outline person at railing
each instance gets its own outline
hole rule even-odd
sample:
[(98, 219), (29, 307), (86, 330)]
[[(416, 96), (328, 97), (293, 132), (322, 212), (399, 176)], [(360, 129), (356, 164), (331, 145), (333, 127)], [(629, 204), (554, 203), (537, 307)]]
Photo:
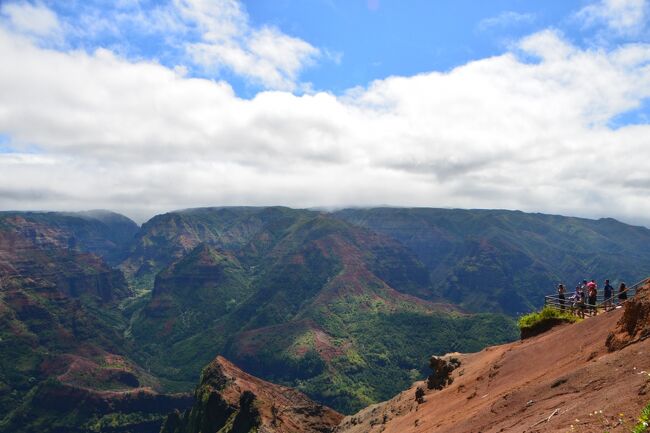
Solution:
[(597, 286), (596, 281), (592, 279), (587, 285), (587, 290), (589, 309), (590, 315), (596, 315), (597, 313), (596, 307), (597, 295)]
[(579, 316), (580, 316), (578, 305), (579, 305), (579, 300), (580, 298), (584, 298), (584, 293), (582, 289), (582, 285), (581, 284), (577, 284), (575, 288), (575, 292), (574, 293), (569, 299), (573, 313)]
[(577, 316), (583, 318), (585, 317), (585, 299), (584, 292), (582, 291), (580, 286), (576, 287), (576, 291), (574, 303), (574, 308)]
[(565, 309), (565, 288), (563, 284), (559, 284), (557, 289), (560, 306), (560, 308), (563, 312)]
[(619, 305), (624, 303), (627, 299), (627, 292), (628, 290), (625, 283), (621, 282), (619, 287), (618, 296), (618, 303)]
[(610, 280), (606, 278), (604, 286), (604, 299), (603, 306), (605, 311), (608, 311), (612, 309), (613, 288), (610, 284)]
[(580, 295), (585, 299), (587, 287), (587, 280), (583, 280), (582, 284), (579, 284), (576, 288), (576, 293), (580, 293)]

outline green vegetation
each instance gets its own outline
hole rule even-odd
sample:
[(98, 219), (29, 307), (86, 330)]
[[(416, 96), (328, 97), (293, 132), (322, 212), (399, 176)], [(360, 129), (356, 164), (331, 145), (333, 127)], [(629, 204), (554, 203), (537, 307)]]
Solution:
[(650, 403), (644, 408), (642, 410), (638, 422), (632, 430), (632, 433), (643, 433), (648, 432), (650, 425)]
[(428, 372), (427, 363), (431, 355), (458, 351), (463, 352), (477, 351), (488, 345), (503, 343), (517, 338), (515, 324), (501, 315), (456, 316), (445, 314), (402, 311), (394, 313), (381, 312), (373, 313), (358, 313), (354, 321), (347, 324), (354, 345), (331, 362), (338, 373), (333, 380), (320, 376), (296, 384), (305, 392), (317, 400), (326, 402), (344, 413), (353, 413), (371, 403), (386, 400), (410, 386), (414, 381), (424, 378)]
[(586, 278), (595, 278), (599, 281), (609, 278), (614, 286), (619, 281), (636, 282), (650, 274), (650, 232), (649, 228), (630, 226), (610, 218), (595, 220), (515, 211), (409, 208), (375, 208), (371, 209), (347, 209), (332, 214), (336, 217), (397, 240), (424, 265), (431, 277), (431, 283), (427, 290), (428, 296), (418, 295), (427, 299), (445, 299), (470, 311), (481, 312), (502, 312), (515, 317), (533, 310), (543, 304), (544, 297), (559, 281), (571, 284)]
[[(93, 369), (73, 372), (65, 379), (96, 390), (114, 390), (137, 383), (169, 391), (191, 391), (202, 368), (221, 353), (246, 370), (265, 379), (296, 387), (319, 401), (347, 413), (392, 396), (426, 374), (426, 363), (430, 355), (456, 351), (468, 352), (515, 339), (517, 330), (513, 317), (539, 306), (550, 282), (606, 277), (631, 281), (650, 272), (650, 230), (607, 220), (598, 221), (505, 211), (472, 211), (429, 209), (358, 209), (329, 213), (274, 207), (270, 208), (207, 208), (174, 212), (154, 217), (139, 230), (131, 221), (114, 215), (0, 213), (0, 241), (4, 234), (32, 244), (33, 249), (10, 249), (7, 270), (20, 264), (23, 280), (4, 280), (0, 301), (0, 412), (7, 414), (30, 403), (29, 397), (46, 379), (64, 374), (60, 356), (82, 357), (83, 365), (99, 365), (108, 370), (100, 353), (120, 354), (127, 364), (115, 367), (115, 374)], [(128, 424), (141, 415), (120, 412), (73, 421), (100, 430)], [(529, 329), (552, 320), (578, 320), (567, 314), (544, 310), (520, 318), (520, 329)], [(81, 251), (95, 253), (124, 272), (130, 283), (101, 259)], [(459, 305), (465, 310), (492, 314), (461, 314), (448, 304)], [(28, 221), (29, 230), (20, 226), (20, 214)], [(11, 258), (16, 250), (23, 256)]]
[[(275, 382), (298, 388), (314, 399), (345, 413), (353, 413), (370, 404), (388, 399), (418, 380), (424, 378), (428, 371), (427, 362), (431, 355), (457, 351), (464, 352), (477, 351), (488, 345), (502, 343), (516, 339), (517, 331), (514, 321), (502, 315), (459, 315), (432, 311), (425, 306), (395, 305), (383, 299), (366, 295), (343, 298), (332, 304), (319, 307), (316, 313), (308, 313), (315, 326), (319, 326), (320, 344), (305, 336), (315, 333), (300, 328), (305, 324), (295, 323), (290, 328), (294, 332), (269, 332), (255, 336), (260, 349), (249, 355), (239, 355), (235, 347), (227, 356), (247, 371)], [(239, 344), (246, 347), (250, 341), (240, 339)], [(302, 347), (302, 353), (296, 355), (294, 347)], [(318, 349), (325, 360), (318, 356)]]
[[(0, 420), (0, 432), (14, 432), (18, 431), (26, 433), (57, 432), (81, 432), (86, 433), (112, 431), (120, 432), (141, 431), (156, 431), (162, 423), (170, 410), (169, 404), (154, 405), (149, 403), (148, 408), (141, 410), (135, 409), (129, 410), (124, 407), (129, 405), (117, 403), (122, 408), (112, 408), (100, 400), (94, 400), (89, 396), (80, 395), (76, 396), (65, 392), (63, 385), (54, 379), (48, 379), (32, 389), (19, 406)], [(137, 406), (138, 402), (134, 402), (132, 406)], [(146, 403), (141, 405), (147, 407)]]
[(530, 313), (520, 317), (517, 323), (520, 330), (534, 328), (541, 325), (545, 322), (551, 320), (557, 320), (564, 321), (568, 323), (575, 323), (581, 320), (580, 318), (566, 311), (562, 311), (558, 309), (549, 306), (545, 306), (541, 311)]
[[(140, 385), (158, 387), (156, 380), (140, 370), (124, 356), (129, 344), (122, 336), (127, 323), (118, 305), (132, 294), (121, 272), (111, 269), (99, 256), (78, 250), (88, 251), (114, 259), (124, 251), (120, 245), (137, 227), (133, 222), (125, 218), (106, 213), (99, 214), (101, 221), (87, 214), (25, 213), (0, 213), (0, 242), (10, 238), (10, 248), (0, 251), (2, 257), (0, 279), (0, 430), (5, 431), (92, 431), (91, 425), (101, 417), (91, 410), (73, 410), (67, 407), (44, 407), (49, 402), (39, 401), (45, 389), (53, 389), (59, 382), (53, 377), (62, 376), (71, 384), (96, 390), (126, 390)], [(145, 418), (127, 408), (122, 408), (111, 415), (113, 425), (126, 416), (138, 423)], [(51, 400), (69, 400), (69, 395), (64, 395)], [(165, 413), (160, 413), (156, 422), (160, 421)]]
[[(202, 243), (159, 272), (150, 298), (141, 309), (135, 310), (128, 333), (133, 339), (136, 359), (163, 380), (168, 389), (189, 389), (196, 382), (200, 368), (220, 353), (250, 373), (274, 382), (296, 387), (318, 400), (346, 413), (351, 413), (369, 404), (389, 398), (426, 374), (426, 361), (432, 354), (453, 351), (471, 351), (517, 338), (513, 320), (501, 315), (472, 316), (441, 312), (435, 305), (406, 297), (404, 293), (416, 295), (430, 284), (425, 268), (399, 244), (323, 214), (279, 208), (251, 210), (247, 208), (235, 219), (236, 210), (199, 210), (164, 216), (156, 224), (180, 225), (188, 235), (212, 239), (211, 248)], [(214, 213), (226, 215), (227, 224), (212, 225)], [(218, 266), (204, 267), (211, 262), (219, 262)]]

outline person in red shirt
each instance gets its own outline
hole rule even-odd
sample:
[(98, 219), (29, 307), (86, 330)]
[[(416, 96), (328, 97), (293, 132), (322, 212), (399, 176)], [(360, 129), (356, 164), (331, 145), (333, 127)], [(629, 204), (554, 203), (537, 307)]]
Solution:
[(587, 283), (587, 292), (589, 309), (592, 316), (597, 314), (596, 306), (597, 294), (597, 285), (594, 279)]

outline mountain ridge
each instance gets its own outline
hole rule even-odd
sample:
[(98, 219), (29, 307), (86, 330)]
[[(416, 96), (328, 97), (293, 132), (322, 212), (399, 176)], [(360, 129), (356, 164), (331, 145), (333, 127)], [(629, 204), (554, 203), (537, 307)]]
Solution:
[[(506, 211), (478, 211), (427, 209), (350, 209), (328, 212), (277, 207), (231, 207), (192, 209), (160, 215), (140, 226), (112, 213), (0, 213), (0, 336), (19, 356), (0, 360), (0, 405), (8, 410), (31, 404), (29, 394), (47, 386), (51, 378), (64, 386), (97, 391), (149, 387), (156, 392), (187, 392), (195, 385), (200, 370), (218, 355), (224, 355), (250, 373), (285, 386), (294, 386), (314, 399), (349, 414), (396, 394), (426, 372), (426, 359), (431, 353), (476, 351), (488, 345), (514, 340), (517, 334), (511, 316), (535, 307), (560, 279), (608, 276), (614, 283), (644, 272), (650, 262), (648, 230), (607, 219), (597, 221)], [(119, 418), (128, 424), (128, 414), (103, 414), (103, 420)], [(161, 420), (159, 413), (147, 415), (151, 420)], [(12, 386), (21, 392), (12, 396)]]
[[(460, 347), (474, 347), (475, 340), (488, 341), (492, 337), (474, 327), (471, 335), (463, 336), (459, 329), (471, 322), (497, 324), (495, 339), (513, 339), (516, 333), (509, 319), (493, 316), (463, 316), (447, 303), (436, 303), (414, 296), (429, 283), (424, 269), (404, 247), (390, 239), (322, 213), (284, 208), (245, 208), (241, 215), (237, 208), (188, 210), (181, 215), (165, 215), (156, 222), (153, 234), (142, 233), (138, 239), (138, 261), (154, 260), (154, 267), (160, 267), (149, 300), (131, 322), (130, 334), (136, 347), (142, 348), (136, 358), (150, 365), (154, 372), (182, 389), (192, 383), (198, 370), (220, 352), (252, 373), (285, 385), (297, 386), (313, 398), (348, 412), (397, 390), (399, 385), (408, 383), (413, 370), (422, 368), (418, 359), (427, 351), (436, 347), (451, 347), (453, 338), (458, 338)], [(196, 255), (197, 249), (232, 258), (231, 278), (249, 293), (241, 297), (228, 295), (229, 309), (213, 307), (207, 312), (199, 300), (201, 290), (194, 277), (181, 274), (179, 264)], [(389, 356), (389, 346), (406, 344), (409, 334), (417, 335), (416, 349), (398, 357)], [(414, 330), (419, 326), (443, 330), (441, 338), (427, 341), (425, 333)], [(372, 342), (360, 343), (369, 328), (382, 329), (381, 335)], [(379, 379), (371, 382), (369, 376), (358, 382), (352, 376), (367, 375), (365, 365), (374, 370)], [(162, 242), (171, 244), (161, 249), (171, 254), (161, 255), (157, 245)], [(171, 304), (183, 309), (163, 311), (162, 306)], [(153, 310), (161, 314), (153, 321), (146, 317)], [(392, 317), (401, 322), (400, 328), (391, 326)], [(203, 274), (196, 265), (188, 274)], [(179, 359), (184, 360), (180, 369), (175, 365)], [(164, 296), (161, 288), (164, 281), (167, 288)], [(159, 231), (168, 226), (175, 227), (170, 231)], [(180, 325), (187, 329), (181, 338)]]

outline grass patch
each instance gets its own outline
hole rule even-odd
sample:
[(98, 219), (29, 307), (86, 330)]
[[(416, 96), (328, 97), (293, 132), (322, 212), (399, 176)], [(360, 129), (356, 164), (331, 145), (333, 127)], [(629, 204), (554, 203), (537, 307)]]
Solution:
[(648, 431), (650, 423), (650, 404), (648, 404), (641, 412), (638, 423), (632, 430), (633, 433), (643, 433)]
[(542, 311), (530, 313), (520, 317), (517, 323), (520, 330), (529, 329), (539, 326), (545, 322), (551, 320), (558, 320), (565, 321), (569, 323), (574, 323), (580, 321), (581, 319), (567, 311), (562, 311), (558, 309), (547, 306), (540, 310)]

